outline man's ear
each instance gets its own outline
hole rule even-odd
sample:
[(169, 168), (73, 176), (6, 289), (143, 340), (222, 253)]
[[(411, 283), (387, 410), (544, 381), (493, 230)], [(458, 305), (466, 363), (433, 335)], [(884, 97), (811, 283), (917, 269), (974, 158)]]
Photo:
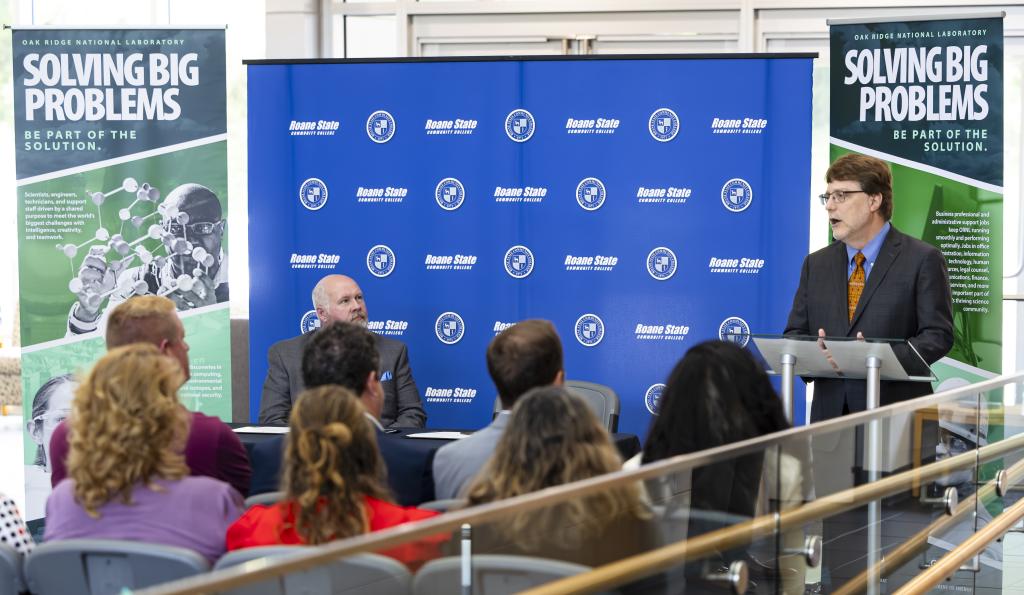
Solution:
[(552, 384), (556, 386), (563, 386), (565, 381), (565, 377), (564, 370), (559, 370), (554, 379)]
[(869, 196), (869, 207), (871, 211), (876, 212), (880, 210), (881, 205), (883, 201), (881, 194), (873, 194)]
[(36, 422), (35, 420), (29, 420), (26, 424), (26, 428), (33, 440), (38, 445), (42, 445), (43, 437), (43, 421)]
[(316, 305), (315, 310), (316, 314), (322, 325), (326, 317), (327, 313), (325, 308), (320, 305)]

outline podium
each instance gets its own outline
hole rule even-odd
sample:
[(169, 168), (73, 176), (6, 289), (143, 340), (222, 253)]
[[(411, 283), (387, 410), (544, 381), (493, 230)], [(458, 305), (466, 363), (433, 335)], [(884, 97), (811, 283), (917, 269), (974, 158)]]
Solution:
[[(782, 376), (782, 396), (786, 417), (793, 423), (793, 385), (795, 376), (811, 379), (826, 379), (866, 380), (866, 410), (877, 409), (880, 403), (881, 381), (931, 382), (936, 379), (930, 368), (910, 342), (900, 339), (774, 335), (750, 335), (769, 369), (769, 374)], [(867, 545), (868, 595), (876, 595), (879, 591), (878, 565), (881, 558), (881, 513), (880, 502), (876, 500), (868, 503)], [(864, 463), (870, 483), (880, 478), (880, 422), (876, 419), (867, 423), (867, 452)]]
[(750, 336), (767, 365), (769, 374), (782, 376), (781, 393), (787, 418), (793, 424), (793, 383), (796, 375), (807, 379), (827, 378), (832, 379), (866, 380), (866, 408), (870, 410), (880, 406), (880, 381), (901, 381), (932, 382), (936, 380), (929, 367), (911, 343), (903, 339), (835, 337), (757, 334)]

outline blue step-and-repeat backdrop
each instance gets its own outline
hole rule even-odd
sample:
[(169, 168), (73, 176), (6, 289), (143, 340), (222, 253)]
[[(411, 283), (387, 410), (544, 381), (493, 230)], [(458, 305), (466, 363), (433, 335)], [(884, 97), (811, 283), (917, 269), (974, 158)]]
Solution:
[[(490, 421), (496, 392), (486, 372), (485, 349), (497, 332), (520, 319), (543, 318), (554, 322), (564, 342), (566, 377), (611, 385), (622, 398), (620, 431), (644, 435), (669, 371), (691, 345), (718, 336), (746, 342), (746, 332), (782, 332), (808, 244), (812, 62), (810, 56), (722, 56), (612, 59), (519, 59), (431, 61), (252, 62), (248, 67), (251, 410), (256, 419), (269, 345), (312, 327), (311, 289), (324, 274), (343, 273), (356, 278), (365, 293), (371, 330), (405, 341), (432, 428), (479, 428)], [(795, 418), (804, 418), (801, 394)]]

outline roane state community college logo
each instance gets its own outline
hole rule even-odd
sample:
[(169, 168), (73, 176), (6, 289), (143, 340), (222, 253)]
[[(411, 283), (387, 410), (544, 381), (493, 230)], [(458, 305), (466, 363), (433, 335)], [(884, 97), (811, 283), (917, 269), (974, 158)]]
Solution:
[(720, 340), (733, 342), (742, 347), (746, 347), (749, 342), (750, 336), (750, 328), (746, 321), (738, 317), (729, 317), (722, 322), (719, 328), (719, 336)]
[(442, 343), (450, 345), (459, 342), (464, 335), (465, 329), (465, 325), (461, 316), (454, 312), (449, 311), (442, 314), (438, 317), (435, 323), (435, 333), (437, 337)]
[(305, 334), (311, 332), (320, 328), (321, 324), (315, 310), (308, 310), (302, 317), (300, 321), (300, 333)]
[(308, 178), (301, 184), (299, 192), (299, 198), (302, 205), (307, 209), (313, 211), (319, 210), (326, 204), (328, 197), (328, 190), (326, 184), (318, 178)]
[(506, 251), (504, 259), (504, 264), (506, 272), (511, 276), (515, 278), (520, 279), (527, 277), (531, 273), (534, 268), (534, 257), (531, 251), (527, 247), (520, 245), (516, 245)]
[(605, 332), (604, 322), (595, 314), (587, 313), (578, 318), (575, 324), (575, 336), (579, 343), (586, 347), (593, 347), (599, 344), (603, 339)]
[(510, 139), (516, 142), (525, 142), (531, 138), (535, 130), (535, 120), (531, 113), (524, 109), (516, 109), (509, 113), (505, 121), (505, 129), (506, 133)]
[(654, 111), (649, 118), (649, 131), (653, 138), (660, 142), (668, 142), (675, 138), (679, 131), (680, 127), (679, 119), (675, 112), (668, 108), (661, 108)]
[(386, 143), (394, 136), (396, 129), (396, 121), (388, 111), (379, 110), (372, 113), (367, 120), (366, 127), (367, 134), (372, 141), (376, 143)]
[(670, 279), (676, 271), (677, 267), (677, 258), (673, 251), (666, 247), (657, 247), (648, 254), (646, 262), (647, 270), (652, 277), (657, 280), (662, 281)]
[(376, 245), (369, 250), (366, 261), (369, 272), (375, 276), (381, 278), (386, 277), (394, 271), (396, 264), (396, 257), (394, 252), (386, 245)]
[(599, 209), (604, 204), (606, 196), (606, 190), (604, 185), (601, 180), (592, 177), (588, 177), (579, 182), (576, 191), (576, 199), (579, 205), (585, 210), (592, 211)]
[(723, 205), (729, 210), (733, 212), (739, 212), (743, 211), (749, 207), (753, 198), (752, 188), (749, 183), (742, 179), (738, 178), (732, 178), (723, 185), (721, 192), (721, 200)]
[(660, 401), (666, 385), (661, 383), (657, 383), (650, 386), (645, 392), (644, 401), (647, 408), (651, 414), (658, 415), (660, 408)]
[(435, 189), (435, 199), (438, 205), (443, 209), (450, 211), (458, 209), (463, 203), (465, 198), (465, 190), (463, 185), (458, 179), (449, 177), (441, 180), (437, 185)]

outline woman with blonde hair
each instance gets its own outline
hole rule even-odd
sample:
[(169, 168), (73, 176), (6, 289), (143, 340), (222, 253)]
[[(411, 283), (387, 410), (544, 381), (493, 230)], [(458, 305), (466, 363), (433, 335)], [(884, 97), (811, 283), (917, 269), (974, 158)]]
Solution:
[[(228, 550), (274, 544), (315, 545), (392, 527), (403, 523), (432, 517), (439, 513), (395, 505), (386, 484), (386, 471), (377, 446), (374, 427), (360, 401), (351, 391), (336, 385), (327, 385), (304, 391), (297, 400), (290, 415), (290, 426), (284, 458), (283, 502), (268, 506), (258, 505), (251, 508), (227, 531)], [(446, 535), (396, 547), (379, 553), (393, 557), (414, 568), (439, 554), (439, 543), (447, 539)]]
[[(468, 490), (468, 505), (491, 502), (620, 470), (622, 461), (608, 434), (583, 400), (560, 386), (535, 388), (519, 399), (493, 455)], [(518, 554), (553, 558), (593, 566), (603, 565), (655, 547), (656, 534), (637, 485), (630, 485), (503, 518), (479, 529), (473, 536), (474, 553)]]
[(224, 553), (224, 536), (228, 525), (238, 517), (243, 499), (229, 484), (207, 477), (190, 477), (182, 452), (189, 429), (189, 414), (180, 402), (177, 392), (184, 378), (179, 364), (149, 344), (136, 343), (110, 350), (95, 366), (76, 391), (70, 419), (69, 477), (57, 485), (47, 502), (45, 540), (84, 538), (121, 539), (185, 547), (197, 551), (212, 562)]

